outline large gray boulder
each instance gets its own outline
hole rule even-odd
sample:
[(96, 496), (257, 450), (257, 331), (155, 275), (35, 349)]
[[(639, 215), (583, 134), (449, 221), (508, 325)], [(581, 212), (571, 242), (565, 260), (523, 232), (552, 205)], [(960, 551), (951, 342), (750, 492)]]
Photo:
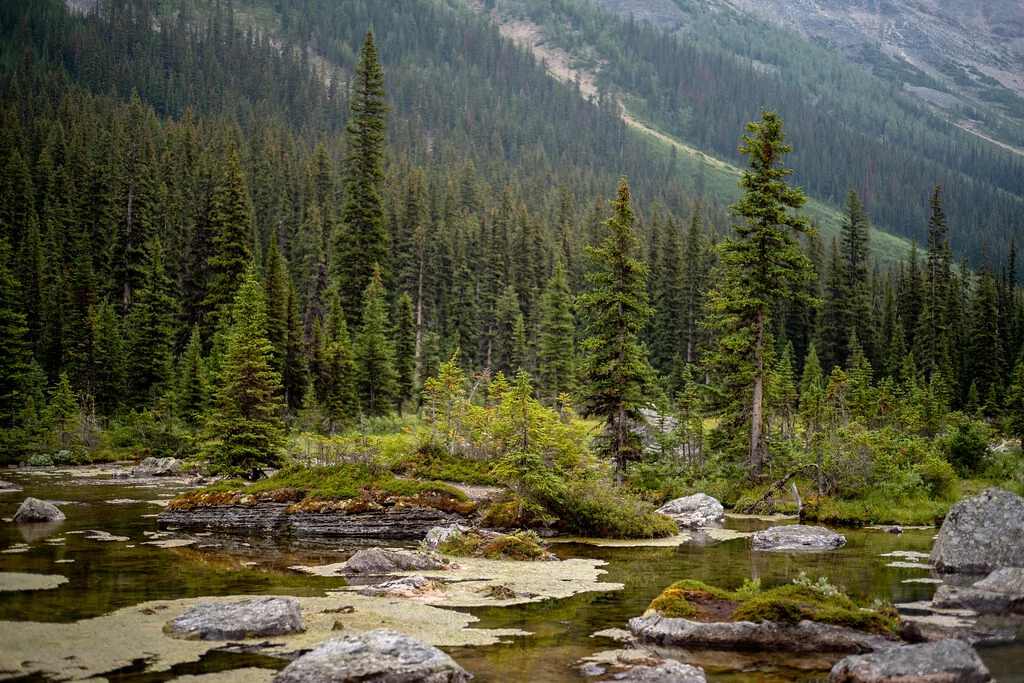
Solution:
[(681, 663), (675, 660), (666, 660), (660, 664), (639, 666), (613, 676), (613, 680), (626, 682), (665, 683), (706, 683), (705, 671), (701, 668)]
[(863, 655), (850, 656), (837, 663), (830, 672), (829, 683), (983, 683), (991, 680), (990, 673), (971, 646), (959, 641), (943, 641), (934, 643), (911, 645)]
[(958, 502), (951, 508), (942, 525), (930, 555), (930, 562), (939, 572), (986, 573), (1001, 567), (1024, 567), (1024, 508), (1024, 499), (1004, 489), (992, 487), (977, 495)]
[(964, 608), (983, 613), (1005, 613), (1012, 612), (1024, 614), (1024, 567), (1006, 567), (995, 570), (985, 578), (966, 588), (958, 588), (948, 585), (941, 585), (933, 597), (933, 606), (943, 608)]
[(430, 529), (427, 533), (424, 540), (424, 544), (428, 550), (436, 550), (438, 546), (446, 542), (455, 536), (469, 531), (470, 527), (455, 523), (447, 526), (436, 526)]
[(273, 679), (274, 683), (463, 683), (473, 677), (448, 655), (437, 648), (403, 633), (389, 629), (377, 629), (326, 641), (314, 650), (293, 661)]
[(365, 574), (384, 574), (398, 571), (444, 569), (448, 566), (438, 559), (424, 555), (386, 550), (379, 548), (358, 550), (346, 563), (346, 570), (353, 572)]
[(14, 516), (13, 521), (20, 524), (28, 524), (54, 522), (62, 521), (66, 519), (64, 513), (53, 504), (31, 497), (27, 497), (24, 501)]
[(846, 542), (845, 536), (834, 532), (823, 527), (798, 524), (773, 527), (753, 533), (751, 540), (751, 547), (756, 550), (827, 550), (843, 547)]
[(299, 601), (293, 598), (260, 597), (233, 602), (209, 602), (196, 605), (169, 623), (168, 628), (171, 633), (180, 637), (204, 640), (235, 640), (254, 637), (279, 636), (305, 632), (305, 627)]
[(895, 646), (893, 639), (844, 627), (802, 620), (795, 624), (767, 621), (756, 623), (744, 621), (736, 622), (698, 622), (680, 618), (668, 618), (653, 614), (630, 619), (629, 628), (633, 634), (644, 641), (668, 646), (709, 648), (739, 650), (762, 650), (798, 652), (836, 652), (863, 653)]
[(133, 470), (133, 476), (138, 477), (169, 476), (177, 476), (182, 474), (185, 469), (185, 464), (183, 460), (170, 457), (161, 458), (147, 457), (137, 466)]
[(671, 517), (680, 527), (706, 527), (723, 525), (725, 520), (724, 509), (721, 503), (716, 499), (704, 493), (697, 493), (692, 495), (675, 499), (668, 502), (655, 512)]

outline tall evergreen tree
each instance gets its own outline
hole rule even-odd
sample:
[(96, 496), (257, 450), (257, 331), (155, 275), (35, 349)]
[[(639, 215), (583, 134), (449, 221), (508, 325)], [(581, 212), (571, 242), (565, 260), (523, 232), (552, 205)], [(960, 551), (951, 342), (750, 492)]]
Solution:
[(223, 177), (217, 187), (213, 220), (213, 247), (208, 259), (208, 266), (212, 276), (205, 303), (213, 329), (226, 325), (230, 314), (229, 310), (246, 275), (246, 270), (252, 256), (249, 240), (252, 230), (252, 215), (246, 182), (237, 151), (231, 151)]
[(194, 427), (200, 424), (207, 408), (208, 390), (206, 383), (206, 375), (203, 368), (202, 345), (198, 325), (195, 325), (181, 361), (181, 371), (178, 389), (178, 399), (177, 403), (178, 411), (186, 423)]
[(404, 291), (399, 298), (396, 307), (396, 317), (392, 334), (395, 354), (396, 394), (396, 408), (401, 417), (405, 402), (413, 396), (416, 365), (416, 331), (412, 298)]
[[(522, 316), (518, 292), (513, 285), (508, 285), (496, 304), (493, 341), (492, 348), (492, 368), (495, 373), (501, 372), (507, 377), (514, 376), (520, 368), (516, 365), (518, 356), (522, 356), (522, 348), (519, 341), (515, 339), (515, 328), (517, 319)], [(524, 339), (521, 344), (526, 344)]]
[(228, 333), (215, 405), (207, 423), (211, 440), (203, 450), (214, 471), (250, 475), (260, 468), (277, 465), (280, 461), (279, 449), (284, 443), (284, 426), (280, 418), (280, 376), (273, 368), (273, 350), (266, 336), (266, 301), (254, 267), (250, 266), (246, 270), (231, 311), (232, 323)]
[(711, 320), (722, 336), (722, 348), (716, 352), (713, 366), (728, 373), (727, 381), (744, 394), (745, 411), (750, 421), (749, 465), (754, 476), (760, 476), (767, 457), (767, 447), (764, 426), (764, 382), (771, 362), (770, 313), (777, 302), (792, 299), (805, 300), (807, 295), (791, 286), (814, 277), (810, 261), (801, 251), (797, 236), (809, 230), (806, 218), (788, 213), (806, 203), (806, 197), (801, 189), (789, 187), (784, 178), (793, 172), (782, 165), (782, 157), (793, 149), (786, 143), (781, 120), (776, 112), (762, 111), (762, 121), (749, 123), (740, 150), (748, 158), (750, 169), (744, 170), (740, 185), (745, 192), (740, 201), (730, 207), (731, 214), (743, 218), (744, 222), (733, 227), (734, 237), (726, 239), (722, 247), (723, 282), (709, 295), (713, 313)]
[(580, 372), (584, 383), (581, 414), (586, 417), (597, 417), (606, 424), (601, 449), (615, 461), (617, 481), (621, 484), (623, 473), (628, 462), (639, 458), (642, 449), (639, 437), (631, 427), (642, 419), (641, 409), (649, 403), (653, 374), (638, 336), (651, 316), (646, 285), (648, 266), (634, 257), (640, 244), (633, 226), (635, 218), (628, 181), (623, 177), (612, 204), (612, 215), (604, 223), (606, 236), (599, 247), (588, 247), (586, 251), (596, 269), (586, 275), (592, 289), (579, 298), (579, 304), (589, 321), (586, 331), (587, 335), (580, 346), (583, 357)]
[(30, 388), (32, 357), (28, 341), (29, 329), (24, 316), (18, 309), (19, 292), (10, 267), (11, 251), (6, 239), (0, 236), (0, 428), (14, 426), (21, 416)]
[(151, 405), (158, 395), (168, 388), (172, 375), (175, 303), (170, 293), (172, 284), (165, 272), (163, 250), (160, 242), (154, 241), (147, 246), (149, 252), (144, 274), (135, 295), (135, 300), (128, 319), (129, 335), (129, 382), (136, 400), (141, 403)]
[(278, 243), (276, 237), (271, 240), (266, 259), (264, 280), (265, 298), (267, 302), (267, 336), (274, 351), (274, 369), (283, 376), (287, 353), (288, 321), (288, 299), (289, 295), (286, 269), (279, 253)]
[(840, 237), (842, 269), (845, 281), (845, 299), (842, 306), (846, 341), (848, 346), (850, 336), (855, 335), (866, 347), (866, 354), (871, 358), (874, 335), (872, 325), (868, 262), (870, 252), (869, 243), (869, 218), (856, 191), (850, 189), (845, 207), (846, 211), (840, 223)]
[(917, 355), (929, 380), (935, 372), (941, 370), (944, 375), (949, 375), (949, 317), (947, 308), (951, 274), (951, 254), (947, 237), (948, 226), (941, 194), (942, 187), (937, 185), (930, 200), (931, 213), (928, 223), (928, 248), (922, 308), (916, 336)]
[(700, 324), (703, 318), (704, 296), (707, 289), (707, 259), (701, 205), (696, 202), (688, 228), (683, 248), (682, 275), (682, 327), (683, 359), (686, 364), (697, 363), (699, 358)]
[(121, 317), (111, 303), (105, 300), (90, 310), (86, 325), (88, 333), (88, 346), (86, 350), (88, 361), (85, 388), (87, 394), (92, 398), (97, 414), (104, 416), (113, 416), (121, 408), (126, 397), (127, 383), (127, 358), (123, 327)]
[(541, 301), (541, 313), (538, 349), (538, 391), (544, 402), (557, 409), (557, 399), (560, 394), (572, 392), (575, 388), (574, 355), (574, 336), (575, 328), (572, 311), (572, 301), (564, 263), (560, 260), (555, 266), (555, 270), (544, 291)]
[(383, 77), (372, 32), (368, 31), (356, 69), (351, 102), (351, 118), (346, 128), (348, 148), (344, 195), (340, 216), (341, 224), (334, 241), (333, 266), (336, 280), (349, 323), (356, 324), (364, 290), (372, 283), (374, 270), (387, 262), (388, 239), (386, 220), (381, 193), (381, 186), (384, 180), (383, 157), (389, 107), (383, 85)]
[(390, 328), (385, 291), (379, 269), (374, 268), (372, 278), (363, 295), (362, 326), (355, 340), (355, 351), (359, 396), (362, 409), (369, 415), (380, 415), (389, 409), (395, 394), (396, 374), (394, 364), (394, 347), (389, 337)]

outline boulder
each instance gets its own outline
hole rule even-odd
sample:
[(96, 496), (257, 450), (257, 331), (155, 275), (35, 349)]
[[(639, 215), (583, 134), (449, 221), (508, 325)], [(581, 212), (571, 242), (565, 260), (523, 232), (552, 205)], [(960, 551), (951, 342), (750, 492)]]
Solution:
[(436, 526), (430, 529), (425, 536), (424, 543), (427, 549), (432, 551), (437, 549), (439, 545), (447, 541), (457, 534), (469, 531), (470, 527), (455, 523), (447, 526)]
[(183, 460), (170, 457), (161, 458), (147, 457), (137, 466), (133, 470), (133, 476), (138, 477), (165, 476), (176, 476), (182, 474), (185, 469), (185, 464)]
[(748, 621), (732, 622), (698, 622), (680, 618), (668, 618), (653, 614), (631, 619), (628, 625), (633, 634), (645, 641), (668, 646), (730, 649), (741, 650), (777, 650), (795, 652), (838, 652), (863, 653), (895, 646), (892, 638), (834, 625), (802, 620), (795, 624), (765, 621), (756, 624)]
[(405, 634), (391, 629), (378, 629), (329, 640), (292, 662), (273, 679), (274, 683), (461, 683), (471, 680), (472, 676), (448, 655), (435, 647)]
[(1005, 567), (994, 571), (985, 578), (966, 588), (958, 588), (948, 585), (941, 585), (933, 597), (933, 605), (942, 608), (963, 608), (983, 613), (1005, 613), (1012, 612), (1024, 614), (1024, 567)]
[(171, 633), (180, 637), (204, 640), (234, 640), (253, 637), (279, 636), (305, 632), (305, 625), (298, 600), (291, 598), (260, 597), (233, 602), (210, 602), (197, 604), (167, 625)]
[(613, 676), (613, 680), (630, 682), (669, 683), (707, 683), (703, 669), (671, 660), (666, 660), (660, 664), (637, 666), (625, 672), (619, 673)]
[(1024, 567), (1024, 544), (1020, 540), (1024, 535), (1024, 498), (994, 486), (977, 495), (958, 502), (951, 508), (942, 525), (928, 560), (939, 572), (986, 573), (1001, 567)]
[(25, 524), (55, 522), (66, 520), (64, 513), (54, 505), (48, 502), (31, 497), (26, 498), (14, 516), (13, 521), (20, 524)]
[(718, 500), (704, 493), (697, 493), (692, 495), (675, 499), (667, 503), (655, 512), (671, 517), (680, 527), (699, 527), (720, 526), (724, 524), (725, 518), (723, 506)]
[(825, 550), (843, 547), (847, 539), (842, 535), (822, 527), (798, 524), (774, 527), (755, 532), (751, 539), (751, 547), (756, 550)]
[(360, 595), (374, 597), (417, 598), (436, 597), (444, 597), (440, 583), (420, 575), (403, 577), (359, 590)]
[(385, 574), (397, 571), (445, 569), (449, 567), (438, 559), (424, 555), (386, 550), (379, 548), (358, 550), (346, 563), (346, 570), (353, 572), (365, 574)]
[(10, 482), (4, 480), (0, 480), (0, 492), (11, 492), (23, 490), (20, 487)]
[(992, 680), (989, 672), (977, 654), (970, 645), (959, 641), (943, 641), (939, 642), (905, 646), (863, 655), (850, 656), (837, 663), (830, 672), (829, 683), (910, 683), (981, 683)]

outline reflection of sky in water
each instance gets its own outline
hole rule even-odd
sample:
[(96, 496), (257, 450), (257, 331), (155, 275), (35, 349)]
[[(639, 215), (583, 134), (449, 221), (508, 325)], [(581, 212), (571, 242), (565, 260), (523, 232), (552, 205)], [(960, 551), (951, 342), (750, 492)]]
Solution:
[[(61, 506), (69, 519), (60, 525), (23, 529), (11, 523), (0, 524), (0, 551), (28, 543), (28, 552), (0, 554), (0, 571), (62, 574), (71, 580), (59, 588), (42, 592), (0, 593), (0, 620), (66, 621), (95, 616), (147, 600), (242, 593), (318, 595), (344, 581), (299, 575), (286, 569), (291, 565), (339, 562), (363, 544), (339, 539), (319, 542), (197, 535), (193, 546), (168, 549), (143, 544), (158, 539), (155, 515), (162, 509), (149, 501), (165, 500), (175, 485), (151, 480), (109, 482), (88, 477), (33, 476), (7, 471), (3, 477), (25, 487), (26, 491), (0, 495), (0, 517), (10, 518), (26, 495), (68, 502)], [(931, 577), (929, 571), (912, 567), (886, 567), (894, 560), (922, 561), (915, 553), (929, 553), (935, 530), (909, 530), (897, 536), (879, 530), (844, 530), (848, 545), (830, 552), (786, 554), (750, 551), (746, 537), (719, 542), (702, 533), (680, 547), (607, 548), (576, 544), (557, 544), (551, 549), (560, 556), (607, 559), (605, 581), (625, 583), (626, 590), (608, 593), (586, 593), (570, 598), (515, 607), (473, 609), (481, 627), (522, 629), (536, 634), (501, 645), (451, 652), (480, 681), (553, 681), (581, 679), (573, 663), (585, 656), (617, 647), (611, 640), (589, 637), (597, 630), (624, 626), (628, 619), (639, 614), (671, 582), (688, 577), (726, 588), (737, 588), (745, 578), (760, 578), (764, 588), (789, 582), (803, 570), (812, 577), (825, 576), (858, 599), (879, 597), (895, 603), (930, 600), (936, 585), (905, 580)], [(999, 681), (1024, 681), (1024, 643), (981, 651)], [(709, 670), (711, 681), (762, 681), (816, 680), (814, 675), (787, 668), (757, 675)], [(765, 520), (729, 518), (725, 528), (747, 533), (770, 525)], [(246, 659), (203, 664), (175, 674), (254, 665)], [(732, 666), (744, 663), (732, 653), (715, 653), (704, 660)], [(101, 531), (130, 540), (101, 542), (90, 531)], [(135, 681), (169, 679), (135, 674), (123, 679)], [(47, 542), (62, 537), (63, 543)]]

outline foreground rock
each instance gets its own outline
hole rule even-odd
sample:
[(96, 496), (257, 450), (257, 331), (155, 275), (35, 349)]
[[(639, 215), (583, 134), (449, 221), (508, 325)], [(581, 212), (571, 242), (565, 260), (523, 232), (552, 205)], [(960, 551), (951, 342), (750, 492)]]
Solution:
[(1001, 567), (1024, 567), (1024, 543), (1020, 543), (1024, 535), (1024, 498), (994, 486), (977, 495), (958, 502), (951, 508), (942, 525), (928, 561), (940, 572), (986, 573)]
[(933, 606), (945, 608), (963, 608), (982, 613), (1005, 613), (1012, 612), (1024, 614), (1024, 567), (1006, 567), (994, 571), (987, 577), (967, 588), (958, 588), (948, 585), (940, 586), (933, 598)]
[(53, 504), (29, 496), (22, 504), (14, 516), (13, 521), (20, 524), (28, 524), (52, 522), (58, 522), (66, 519), (64, 513)]
[(281, 598), (265, 597), (232, 602), (212, 602), (196, 605), (167, 625), (172, 633), (181, 637), (205, 640), (234, 640), (252, 637), (280, 636), (305, 632), (305, 626), (299, 601), (293, 598)]
[(473, 677), (446, 654), (435, 647), (397, 631), (388, 629), (378, 629), (326, 641), (316, 649), (293, 661), (274, 679), (274, 683), (354, 683), (374, 681), (380, 683), (463, 683)]
[(961, 641), (973, 645), (989, 645), (1011, 642), (1024, 637), (1024, 615), (1011, 613), (981, 613), (966, 608), (939, 606), (934, 600), (899, 604), (895, 606), (900, 615), (899, 637), (909, 643), (928, 643), (951, 640)]
[(751, 547), (756, 550), (825, 550), (843, 547), (846, 543), (845, 536), (831, 531), (823, 527), (798, 524), (773, 527), (753, 533), (751, 541)]
[(386, 550), (379, 548), (358, 550), (345, 564), (348, 571), (365, 574), (385, 574), (398, 571), (448, 569), (448, 565), (436, 558), (424, 555)]
[(864, 655), (855, 655), (843, 659), (832, 668), (828, 683), (883, 683), (887, 682), (940, 683), (982, 683), (992, 680), (989, 672), (971, 646), (959, 641), (944, 641), (940, 642), (906, 646)]
[(667, 660), (656, 665), (639, 666), (613, 676), (613, 680), (631, 682), (666, 683), (707, 683), (703, 669), (678, 662), (674, 660)]
[(862, 653), (894, 647), (894, 638), (873, 634), (833, 625), (803, 620), (793, 624), (764, 621), (756, 624), (748, 621), (703, 623), (680, 618), (667, 618), (656, 615), (631, 618), (628, 625), (632, 633), (643, 640), (663, 645), (727, 649), (778, 650), (793, 652), (839, 652)]
[(450, 540), (458, 535), (469, 531), (470, 527), (459, 524), (453, 524), (446, 526), (435, 526), (428, 531), (424, 539), (424, 543), (427, 549), (432, 551), (437, 549), (438, 546)]
[(132, 474), (136, 477), (177, 476), (182, 474), (185, 470), (185, 461), (170, 457), (161, 458), (151, 457), (147, 457), (137, 466), (133, 470)]
[(724, 508), (718, 500), (704, 493), (698, 493), (690, 496), (678, 498), (668, 502), (655, 512), (671, 517), (680, 527), (699, 527), (720, 526), (725, 522)]

